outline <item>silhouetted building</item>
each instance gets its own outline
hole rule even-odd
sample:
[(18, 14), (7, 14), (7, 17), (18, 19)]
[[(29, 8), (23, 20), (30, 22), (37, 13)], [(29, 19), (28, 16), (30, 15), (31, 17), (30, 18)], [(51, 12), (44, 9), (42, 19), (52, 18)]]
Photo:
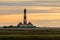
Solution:
[(30, 22), (28, 22), (27, 26), (32, 26), (34, 25)]
[(22, 27), (23, 25), (21, 21), (18, 25), (18, 27)]

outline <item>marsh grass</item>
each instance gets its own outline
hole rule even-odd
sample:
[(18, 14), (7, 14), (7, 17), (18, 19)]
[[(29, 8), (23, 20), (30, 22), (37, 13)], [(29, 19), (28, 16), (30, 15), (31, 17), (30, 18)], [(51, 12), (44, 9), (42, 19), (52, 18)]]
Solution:
[(60, 33), (44, 33), (38, 32), (34, 32), (22, 31), (0, 31), (0, 40), (60, 40)]

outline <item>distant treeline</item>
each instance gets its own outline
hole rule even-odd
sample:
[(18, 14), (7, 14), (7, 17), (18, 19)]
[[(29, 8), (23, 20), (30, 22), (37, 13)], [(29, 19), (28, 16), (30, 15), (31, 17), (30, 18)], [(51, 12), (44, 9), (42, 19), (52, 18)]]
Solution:
[(11, 25), (9, 26), (3, 26), (3, 28), (36, 28), (36, 26), (25, 26), (27, 27), (23, 26), (15, 26)]

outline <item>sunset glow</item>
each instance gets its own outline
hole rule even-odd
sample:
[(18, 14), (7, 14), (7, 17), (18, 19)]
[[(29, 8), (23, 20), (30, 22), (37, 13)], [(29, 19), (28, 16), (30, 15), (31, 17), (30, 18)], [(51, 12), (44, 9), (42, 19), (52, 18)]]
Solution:
[(39, 26), (49, 26), (53, 27), (51, 26), (55, 27), (58, 26), (59, 28), (60, 24), (60, 2), (57, 0), (29, 0), (31, 1), (27, 0), (0, 0), (0, 26), (9, 25), (16, 25), (20, 22), (23, 22), (23, 11), (25, 7), (27, 10), (27, 21), (31, 21), (34, 25)]

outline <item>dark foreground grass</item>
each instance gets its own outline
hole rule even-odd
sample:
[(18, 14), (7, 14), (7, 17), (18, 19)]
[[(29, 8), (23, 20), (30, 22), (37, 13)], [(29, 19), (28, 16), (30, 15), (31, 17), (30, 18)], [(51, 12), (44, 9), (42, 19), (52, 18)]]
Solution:
[(41, 36), (43, 35), (39, 36), (41, 35), (22, 35), (24, 36), (20, 35), (22, 36), (14, 35), (1, 35), (0, 38), (0, 40), (60, 40), (60, 36)]
[(0, 31), (0, 40), (60, 40), (60, 33), (44, 33), (38, 32), (34, 32), (22, 31), (23, 32), (19, 31)]
[(39, 34), (33, 35), (20, 35), (16, 34), (18, 35), (0, 35), (0, 40), (60, 40), (60, 34), (56, 34), (52, 35), (53, 34), (45, 35), (46, 34), (38, 35)]

